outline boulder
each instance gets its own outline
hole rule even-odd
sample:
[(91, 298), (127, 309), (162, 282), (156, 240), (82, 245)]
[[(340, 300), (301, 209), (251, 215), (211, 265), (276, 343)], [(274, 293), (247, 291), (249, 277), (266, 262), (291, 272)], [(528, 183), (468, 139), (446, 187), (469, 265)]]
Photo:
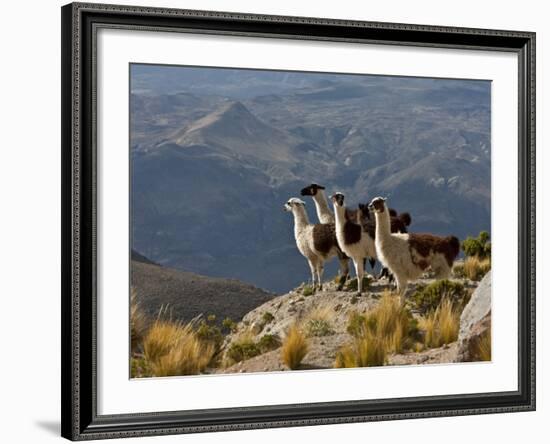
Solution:
[(491, 270), (483, 278), (477, 288), (472, 295), (470, 300), (462, 312), (460, 322), (460, 327), (458, 339), (457, 362), (471, 361), (479, 359), (473, 354), (476, 346), (484, 335), (490, 334), (491, 326)]

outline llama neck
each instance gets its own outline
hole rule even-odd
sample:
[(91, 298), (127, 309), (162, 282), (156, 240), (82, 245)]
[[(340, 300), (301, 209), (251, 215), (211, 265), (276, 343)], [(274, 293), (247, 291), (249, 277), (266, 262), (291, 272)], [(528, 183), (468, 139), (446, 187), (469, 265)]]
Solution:
[(345, 223), (345, 208), (339, 206), (335, 204), (334, 206), (335, 226), (337, 233), (343, 230), (343, 227)]
[(334, 222), (334, 217), (328, 205), (328, 202), (324, 192), (319, 189), (313, 197), (314, 203), (316, 208), (316, 212), (319, 220), (322, 223), (329, 223)]
[(309, 225), (309, 221), (304, 207), (298, 206), (300, 207), (294, 207), (292, 212), (294, 217), (294, 228), (296, 237), (303, 229)]
[(376, 239), (383, 239), (389, 237), (391, 234), (391, 228), (389, 212), (386, 207), (384, 212), (375, 212), (376, 228)]

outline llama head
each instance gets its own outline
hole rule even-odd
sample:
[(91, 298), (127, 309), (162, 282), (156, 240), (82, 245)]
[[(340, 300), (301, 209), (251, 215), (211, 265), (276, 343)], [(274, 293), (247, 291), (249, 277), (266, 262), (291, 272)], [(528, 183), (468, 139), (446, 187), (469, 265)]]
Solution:
[(323, 190), (326, 188), (322, 186), (314, 183), (312, 183), (312, 184), (306, 187), (301, 190), (301, 195), (304, 196), (314, 196), (317, 194), (318, 190)]
[(344, 201), (345, 197), (343, 193), (339, 192), (335, 192), (331, 197), (331, 200), (335, 206), (342, 207), (344, 206)]
[(372, 199), (368, 206), (369, 209), (375, 212), (380, 213), (384, 212), (386, 207), (386, 198), (380, 197), (374, 197), (376, 198)]
[(283, 210), (289, 212), (293, 211), (293, 208), (299, 207), (303, 207), (306, 205), (305, 202), (298, 198), (294, 197), (291, 197), (285, 204)]
[(359, 210), (361, 214), (364, 218), (369, 219), (371, 211), (368, 204), (359, 203), (358, 206)]

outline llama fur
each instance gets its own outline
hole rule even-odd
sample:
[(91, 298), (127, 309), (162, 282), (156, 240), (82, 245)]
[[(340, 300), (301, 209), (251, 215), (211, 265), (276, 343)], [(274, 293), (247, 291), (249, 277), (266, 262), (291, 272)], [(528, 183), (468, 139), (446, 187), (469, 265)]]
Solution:
[(358, 286), (358, 294), (362, 293), (365, 260), (370, 257), (376, 259), (376, 252), (373, 238), (365, 231), (361, 225), (346, 219), (345, 215), (344, 196), (342, 193), (335, 193), (331, 198), (333, 203), (335, 218), (336, 237), (340, 248), (345, 254), (353, 260)]
[[(331, 258), (338, 255), (340, 251), (334, 235), (334, 224), (311, 224), (308, 218), (304, 202), (298, 198), (293, 197), (288, 200), (284, 206), (284, 210), (288, 212), (292, 212), (294, 219), (294, 234), (297, 247), (300, 252), (306, 259), (310, 268), (312, 284), (314, 290), (322, 290), (322, 281), (324, 269), (324, 263)], [(344, 278), (348, 276), (347, 261), (346, 262), (346, 267), (343, 273)]]
[(449, 277), (454, 262), (459, 252), (460, 244), (458, 239), (454, 236), (443, 237), (430, 234), (392, 233), (390, 229), (390, 213), (386, 205), (386, 199), (378, 197), (370, 201), (369, 208), (374, 211), (376, 222), (376, 234), (375, 245), (378, 259), (391, 271), (395, 278), (397, 285), (397, 290), (400, 296), (404, 295), (408, 282), (417, 279), (429, 268), (433, 270), (437, 279)]

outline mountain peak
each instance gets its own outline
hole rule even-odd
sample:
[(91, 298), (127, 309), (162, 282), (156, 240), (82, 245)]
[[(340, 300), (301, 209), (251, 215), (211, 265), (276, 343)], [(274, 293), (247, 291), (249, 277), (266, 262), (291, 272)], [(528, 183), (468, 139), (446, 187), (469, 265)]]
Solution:
[(186, 127), (178, 131), (171, 139), (179, 146), (202, 145), (214, 148), (219, 147), (239, 155), (252, 156), (259, 159), (270, 160), (289, 161), (289, 149), (297, 143), (293, 137), (269, 125), (258, 118), (244, 105), (238, 101), (227, 101), (212, 112), (196, 120)]

